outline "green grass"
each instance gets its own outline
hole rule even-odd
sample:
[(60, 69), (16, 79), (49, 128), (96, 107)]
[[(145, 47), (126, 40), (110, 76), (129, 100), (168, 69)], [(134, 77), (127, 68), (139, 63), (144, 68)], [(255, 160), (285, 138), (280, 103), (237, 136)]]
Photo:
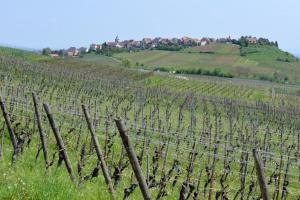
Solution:
[[(264, 69), (260, 72), (263, 73), (268, 73), (267, 69), (268, 71), (269, 69), (269, 73), (276, 72), (280, 73), (289, 77), (291, 82), (298, 82), (296, 81), (300, 79), (300, 62), (292, 55), (286, 52), (284, 52), (277, 48), (273, 46), (263, 46), (254, 45), (247, 47), (243, 48), (243, 52), (251, 52), (246, 54), (245, 58), (250, 60), (256, 62), (256, 66), (255, 67)], [(283, 60), (287, 59), (291, 62), (286, 62), (280, 61), (277, 59), (281, 59)], [(250, 66), (248, 67), (251, 67), (251, 63)]]
[[(35, 156), (37, 152), (38, 138), (34, 137), (33, 142), (30, 148), (26, 148), (24, 152), (17, 160), (17, 164), (13, 167), (11, 165), (11, 154), (9, 153), (12, 147), (9, 144), (8, 140), (5, 142), (6, 146), (4, 150), (5, 154), (4, 159), (0, 161), (0, 199), (3, 200), (64, 200), (70, 199), (74, 200), (87, 199), (94, 200), (98, 199), (105, 200), (110, 198), (103, 176), (93, 180), (86, 182), (80, 188), (76, 188), (72, 181), (71, 181), (63, 163), (62, 163), (61, 167), (57, 168), (56, 163), (46, 172), (42, 154), (36, 161)], [(75, 157), (72, 156), (72, 152), (68, 151), (74, 161), (73, 169), (76, 170), (76, 166)], [(48, 137), (53, 140), (52, 135)]]
[(212, 44), (211, 44), (203, 46), (199, 46), (187, 48), (182, 50), (182, 52), (201, 53), (209, 53), (227, 55), (239, 55), (240, 51), (239, 48), (241, 48), (237, 45), (231, 44), (218, 44), (214, 43)]
[(75, 58), (81, 61), (84, 61), (91, 62), (103, 65), (114, 66), (121, 66), (121, 62), (120, 61), (115, 59), (111, 57), (96, 54), (92, 52), (87, 54), (86, 54), (81, 58)]
[(144, 64), (145, 68), (152, 69), (163, 67), (169, 69), (170, 71), (178, 69), (197, 69), (199, 68), (208, 70), (212, 70), (217, 68), (222, 70), (222, 71), (226, 72), (230, 71), (231, 66), (240, 58), (236, 55), (226, 56), (227, 55), (206, 54), (194, 53), (176, 52), (153, 50), (146, 50), (144, 51), (136, 52), (132, 53), (128, 53), (116, 54), (115, 57), (120, 59), (125, 58), (131, 62), (133, 67), (137, 68), (141, 67), (135, 65), (135, 63)]

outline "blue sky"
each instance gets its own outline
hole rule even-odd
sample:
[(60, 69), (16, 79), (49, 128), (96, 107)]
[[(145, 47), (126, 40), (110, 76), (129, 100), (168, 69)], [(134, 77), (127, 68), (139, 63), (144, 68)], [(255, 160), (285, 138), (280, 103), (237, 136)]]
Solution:
[(140, 39), (144, 37), (180, 37), (185, 35), (195, 37), (209, 36), (216, 37), (250, 35), (268, 38), (272, 40), (278, 40), (280, 48), (300, 55), (300, 11), (300, 0), (253, 0), (249, 1), (241, 0), (130, 0), (53, 0), (0, 0), (0, 43), (31, 48), (40, 48), (48, 46), (52, 48), (66, 48), (70, 46), (87, 46), (93, 42), (101, 42), (111, 40), (118, 34), (121, 39)]

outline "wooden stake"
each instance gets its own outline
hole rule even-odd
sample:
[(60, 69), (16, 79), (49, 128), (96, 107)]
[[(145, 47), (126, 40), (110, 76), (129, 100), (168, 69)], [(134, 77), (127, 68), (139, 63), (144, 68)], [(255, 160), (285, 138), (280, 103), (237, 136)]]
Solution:
[(132, 167), (141, 190), (144, 198), (144, 200), (149, 200), (151, 199), (147, 184), (145, 180), (141, 169), (136, 155), (134, 151), (134, 149), (126, 132), (125, 126), (124, 126), (123, 122), (119, 119), (115, 119), (116, 124), (119, 132), (122, 139), (123, 144), (126, 150)]
[(107, 185), (108, 185), (113, 199), (115, 199), (115, 190), (114, 190), (110, 175), (104, 158), (99, 142), (93, 125), (90, 120), (89, 114), (84, 104), (82, 107), (88, 126), (89, 130), (91, 134), (93, 142), (94, 145), (96, 150), (97, 156), (100, 162), (102, 171)]
[(76, 178), (73, 170), (66, 150), (64, 144), (63, 140), (60, 134), (59, 129), (58, 129), (54, 120), (50, 109), (48, 105), (47, 104), (43, 104), (44, 108), (48, 118), (50, 124), (56, 139), (58, 148), (59, 148), (59, 154), (60, 152), (62, 156), (66, 166), (68, 172), (72, 181), (76, 184)]
[(0, 104), (3, 115), (4, 118), (10, 135), (10, 139), (13, 146), (14, 151), (13, 156), (13, 161), (12, 159), (13, 164), (15, 163), (17, 154), (18, 154), (18, 146), (16, 137), (13, 129), (11, 123), (10, 118), (7, 112), (3, 101), (1, 95), (0, 98)]
[(48, 157), (47, 145), (45, 136), (42, 125), (41, 121), (38, 107), (39, 107), (38, 101), (35, 93), (32, 93), (33, 100), (34, 104), (35, 115), (37, 122), (40, 138), (43, 151), (45, 164), (46, 165), (46, 169), (48, 169), (49, 160)]
[(254, 157), (256, 170), (259, 183), (260, 187), (261, 193), (263, 200), (271, 200), (271, 198), (269, 196), (267, 184), (264, 176), (264, 172), (262, 162), (259, 155), (258, 154), (256, 150), (257, 149), (253, 149), (253, 155)]
[(0, 162), (3, 158), (3, 152), (4, 138), (4, 134), (5, 122), (3, 122), (3, 127), (0, 132), (0, 141), (1, 139), (0, 144)]

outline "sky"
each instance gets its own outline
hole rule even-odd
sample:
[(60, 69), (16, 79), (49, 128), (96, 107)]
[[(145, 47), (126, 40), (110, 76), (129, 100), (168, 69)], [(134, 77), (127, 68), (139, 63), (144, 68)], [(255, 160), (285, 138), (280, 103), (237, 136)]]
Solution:
[(249, 35), (268, 38), (278, 42), (281, 49), (300, 55), (300, 10), (300, 0), (205, 0), (90, 0), (4, 0), (0, 0), (0, 44), (37, 49), (48, 47), (55, 49), (62, 48), (87, 46), (91, 43), (101, 43), (105, 41), (113, 41), (117, 34), (121, 40), (128, 39), (141, 39), (145, 37), (178, 37), (187, 36), (200, 38), (205, 37), (225, 37), (230, 36), (236, 38), (242, 35)]

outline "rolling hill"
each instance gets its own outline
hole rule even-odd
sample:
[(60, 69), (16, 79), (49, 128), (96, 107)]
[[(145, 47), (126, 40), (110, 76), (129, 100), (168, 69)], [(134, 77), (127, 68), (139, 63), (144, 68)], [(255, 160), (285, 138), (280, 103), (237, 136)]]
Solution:
[(165, 71), (182, 71), (187, 72), (199, 69), (211, 71), (218, 69), (223, 73), (230, 73), (235, 77), (253, 79), (267, 80), (279, 82), (287, 82), (295, 84), (300, 84), (300, 62), (296, 57), (289, 53), (285, 52), (274, 46), (262, 45), (251, 45), (241, 48), (240, 46), (232, 44), (210, 44), (210, 45), (186, 48), (182, 50), (178, 51), (148, 50), (142, 50), (135, 52), (129, 52), (114, 54), (114, 57), (120, 60), (128, 60), (133, 68), (141, 68), (153, 70), (159, 69)]

